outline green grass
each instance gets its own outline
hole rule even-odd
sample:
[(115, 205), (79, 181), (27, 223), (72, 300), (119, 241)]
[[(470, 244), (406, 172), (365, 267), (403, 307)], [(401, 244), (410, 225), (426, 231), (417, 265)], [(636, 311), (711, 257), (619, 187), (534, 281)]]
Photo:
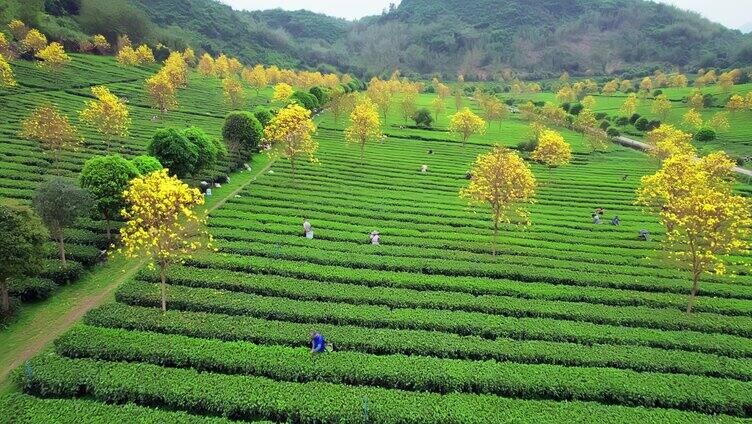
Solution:
[[(299, 163), (293, 184), (289, 162), (261, 157), (208, 200), (209, 226), (219, 251), (198, 254), (168, 272), (168, 312), (160, 312), (156, 273), (141, 269), (117, 289), (113, 300), (95, 309), (43, 354), (31, 360), (31, 375), (20, 369), (15, 379), (25, 411), (50, 407), (45, 398), (54, 398), (72, 416), (87, 417), (79, 408), (98, 410), (112, 404), (189, 413), (190, 417), (283, 422), (360, 422), (367, 404), (370, 423), (418, 422), (745, 422), (752, 416), (752, 342), (752, 277), (742, 266), (730, 266), (739, 276), (707, 276), (693, 316), (684, 313), (690, 276), (662, 262), (659, 250), (664, 231), (656, 219), (633, 203), (640, 177), (655, 171), (658, 163), (641, 153), (614, 145), (606, 153), (590, 154), (577, 133), (562, 131), (575, 152), (572, 164), (552, 170), (530, 162), (539, 184), (530, 227), (503, 226), (498, 256), (491, 255), (491, 227), (487, 208), (471, 208), (457, 196), (474, 158), (496, 144), (512, 147), (529, 137), (527, 125), (516, 116), (490, 126), (486, 134), (472, 137), (465, 149), (446, 131), (447, 115), (431, 131), (407, 128), (395, 103), (388, 117), (387, 142), (367, 145), (365, 164), (360, 164), (358, 147), (344, 142), (343, 123), (325, 112), (318, 117), (319, 164)], [(319, 329), (336, 348), (334, 353), (316, 357), (307, 352), (308, 332)], [(209, 93), (207, 103), (187, 105), (185, 114), (210, 119), (223, 113)], [(593, 225), (589, 216), (596, 207), (606, 207), (606, 220), (619, 214), (622, 226)], [(198, 79), (185, 93), (199, 93), (216, 82)], [(303, 218), (311, 219), (315, 240), (301, 237)], [(366, 238), (375, 229), (382, 233), (382, 246), (371, 246)], [(125, 83), (131, 100), (137, 104), (142, 93)], [(642, 228), (655, 236), (649, 243), (636, 238)], [(234, 192), (233, 184), (246, 186), (221, 204), (215, 200)], [(429, 105), (432, 96), (421, 95), (420, 104)], [(748, 194), (751, 187), (740, 184), (737, 189)], [(133, 413), (155, 414), (160, 412), (138, 409)]]

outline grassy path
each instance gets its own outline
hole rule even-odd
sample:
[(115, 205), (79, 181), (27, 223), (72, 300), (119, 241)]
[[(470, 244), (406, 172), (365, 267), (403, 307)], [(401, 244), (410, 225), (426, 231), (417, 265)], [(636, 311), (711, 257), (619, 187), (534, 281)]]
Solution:
[[(137, 273), (146, 263), (146, 259), (128, 259), (122, 256), (116, 256), (106, 262), (91, 269), (89, 273), (72, 285), (63, 287), (54, 293), (50, 299), (35, 304), (25, 305), (19, 313), (16, 320), (0, 333), (0, 395), (9, 392), (14, 389), (8, 377), (10, 372), (41, 351), (51, 342), (69, 328), (91, 309), (111, 299), (116, 288), (122, 283)], [(212, 212), (239, 193), (262, 173), (266, 172), (273, 163), (266, 155), (258, 155), (254, 160), (252, 170), (236, 173), (231, 176), (231, 182), (220, 188), (213, 189), (213, 196), (208, 198), (204, 207), (207, 213)]]

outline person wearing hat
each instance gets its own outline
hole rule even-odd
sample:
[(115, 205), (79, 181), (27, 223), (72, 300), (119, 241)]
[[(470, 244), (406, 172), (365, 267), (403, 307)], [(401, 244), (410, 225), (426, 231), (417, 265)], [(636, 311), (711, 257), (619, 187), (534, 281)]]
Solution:
[(379, 245), (380, 243), (380, 234), (378, 231), (374, 231), (370, 234), (370, 238), (372, 245)]

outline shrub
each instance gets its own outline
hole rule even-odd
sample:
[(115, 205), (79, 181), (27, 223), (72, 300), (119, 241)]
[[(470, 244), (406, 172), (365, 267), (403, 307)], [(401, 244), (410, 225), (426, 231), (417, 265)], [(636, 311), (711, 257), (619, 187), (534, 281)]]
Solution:
[(414, 115), (412, 119), (414, 120), (417, 126), (424, 128), (429, 128), (432, 126), (433, 120), (431, 112), (425, 108), (420, 108)]
[(147, 175), (155, 171), (163, 169), (162, 165), (157, 158), (147, 155), (141, 155), (133, 158), (131, 161), (141, 175)]
[(607, 129), (607, 135), (614, 138), (619, 137), (621, 134), (619, 130), (615, 128), (612, 127)]
[(581, 112), (584, 107), (583, 106), (581, 103), (574, 103), (569, 109), (569, 113), (576, 116)]
[(39, 275), (40, 277), (51, 280), (58, 285), (66, 285), (75, 281), (80, 277), (84, 270), (82, 265), (80, 263), (68, 260), (66, 266), (62, 266), (61, 260), (44, 260), (43, 267)]
[(599, 127), (603, 130), (607, 130), (610, 128), (611, 124), (609, 121), (605, 120), (604, 120), (600, 122)]
[(661, 89), (657, 89), (653, 91), (653, 97), (656, 97), (663, 94), (663, 91)]
[(531, 152), (535, 150), (537, 148), (538, 144), (538, 140), (535, 138), (528, 139), (530, 140), (520, 142), (517, 146), (517, 150), (525, 152)]
[(29, 302), (47, 299), (57, 287), (57, 286), (52, 280), (40, 278), (28, 278), (24, 279), (11, 281), (9, 290), (11, 295), (18, 298), (24, 302)]
[(319, 103), (316, 97), (308, 92), (300, 91), (296, 91), (290, 98), (290, 102), (295, 102), (299, 104), (308, 110), (313, 111), (319, 108)]
[(629, 124), (629, 118), (625, 117), (618, 117), (615, 122), (617, 126), (625, 126)]
[(705, 142), (712, 141), (716, 139), (716, 135), (715, 131), (709, 128), (702, 128), (696, 133), (694, 137), (696, 141)]
[(148, 146), (147, 150), (150, 155), (155, 157), (173, 174), (179, 178), (183, 178), (188, 175), (192, 174), (197, 165), (199, 158), (199, 152), (197, 147), (184, 135), (179, 131), (173, 128), (165, 128), (157, 131), (154, 135), (151, 142)]
[(321, 106), (329, 102), (329, 95), (328, 90), (322, 87), (318, 86), (313, 86), (309, 91), (310, 94), (314, 96), (317, 100), (319, 105)]
[(641, 118), (641, 115), (637, 113), (634, 113), (629, 119), (629, 124), (635, 125), (634, 124)]
[(660, 127), (662, 123), (660, 120), (651, 120), (648, 124), (646, 131), (651, 131)]
[(190, 127), (182, 131), (183, 136), (191, 143), (195, 146), (198, 155), (195, 166), (191, 170), (191, 175), (196, 176), (206, 170), (211, 169), (216, 163), (221, 156), (220, 151), (221, 149), (214, 140), (209, 137), (203, 130), (197, 127)]
[(266, 127), (271, 120), (272, 120), (274, 116), (272, 112), (270, 110), (266, 109), (259, 109), (254, 112), (254, 115), (261, 125), (262, 127)]
[(571, 108), (571, 103), (567, 102), (566, 102), (562, 104), (561, 107), (564, 111), (569, 112)]
[(640, 131), (645, 131), (648, 129), (649, 121), (644, 117), (640, 117), (634, 124), (635, 128)]
[(607, 113), (603, 112), (599, 112), (595, 114), (596, 121), (597, 120), (602, 120), (607, 119), (608, 116)]
[(231, 150), (238, 152), (247, 152), (256, 150), (263, 135), (263, 128), (256, 116), (249, 112), (232, 112), (226, 117), (222, 131), (223, 138)]

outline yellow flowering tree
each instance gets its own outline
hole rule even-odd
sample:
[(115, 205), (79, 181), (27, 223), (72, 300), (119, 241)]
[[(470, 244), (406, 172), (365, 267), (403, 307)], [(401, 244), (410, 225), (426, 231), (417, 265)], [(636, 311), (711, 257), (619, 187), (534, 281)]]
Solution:
[(645, 96), (649, 95), (649, 94), (653, 87), (653, 83), (650, 77), (645, 77), (641, 82), (639, 87), (641, 95)]
[(494, 121), (499, 121), (499, 130), (501, 130), (502, 123), (507, 116), (509, 111), (506, 105), (498, 98), (494, 96), (488, 96), (481, 104), (485, 118), (489, 124)]
[(652, 105), (651, 112), (657, 117), (664, 122), (672, 109), (672, 104), (668, 98), (665, 94), (661, 94), (656, 97)]
[(574, 126), (575, 130), (581, 133), (584, 140), (584, 138), (586, 133), (590, 130), (597, 127), (598, 123), (594, 113), (591, 108), (583, 108), (577, 116), (574, 121)]
[(257, 96), (259, 95), (261, 90), (265, 88), (269, 83), (269, 79), (263, 66), (261, 65), (256, 65), (251, 69), (247, 69), (243, 71), (243, 79), (252, 87), (256, 90)]
[(733, 193), (732, 182), (727, 178), (734, 163), (725, 154), (717, 153), (696, 161), (693, 155), (675, 155), (665, 160), (661, 168), (656, 174), (643, 177), (637, 193), (637, 202), (658, 213), (667, 233), (662, 243), (664, 249), (677, 264), (688, 269), (691, 273), (692, 283), (686, 312), (691, 313), (699, 288), (702, 275), (709, 272), (721, 274), (726, 270), (724, 256), (735, 252), (748, 253), (751, 247), (749, 240), (752, 235), (752, 206), (748, 199)]
[(588, 129), (584, 133), (586, 146), (587, 146), (590, 152), (605, 152), (608, 150), (608, 146), (609, 137), (607, 132), (599, 127), (593, 127)]
[(118, 52), (116, 56), (117, 62), (122, 66), (134, 66), (139, 64), (139, 58), (134, 49), (130, 46), (123, 46)]
[(630, 117), (636, 112), (639, 102), (636, 94), (631, 93), (622, 105), (620, 109), (620, 115), (624, 117)]
[(369, 83), (367, 89), (366, 94), (377, 107), (383, 117), (383, 125), (387, 124), (388, 113), (392, 102), (393, 91), (391, 90), (389, 82), (374, 77)]
[(626, 80), (622, 80), (619, 86), (619, 91), (625, 93), (634, 88), (633, 83), (631, 80), (625, 79)]
[(62, 150), (74, 147), (81, 144), (82, 140), (78, 133), (77, 129), (70, 123), (68, 117), (64, 115), (53, 104), (43, 104), (32, 111), (31, 113), (22, 123), (20, 135), (25, 138), (39, 142), (45, 150), (52, 152), (56, 164), (58, 163)]
[(730, 129), (730, 125), (729, 116), (728, 112), (718, 112), (707, 122), (707, 126), (717, 133), (722, 133), (727, 131)]
[(376, 141), (382, 138), (381, 125), (376, 107), (368, 97), (364, 97), (359, 100), (350, 116), (350, 125), (345, 131), (345, 138), (349, 143), (358, 144), (360, 147), (360, 160), (362, 165), (364, 158), (364, 153), (365, 145), (370, 142)]
[(315, 155), (319, 145), (313, 138), (316, 128), (311, 118), (311, 112), (298, 104), (293, 103), (279, 111), (264, 129), (264, 140), (271, 145), (275, 153), (290, 161), (291, 166), (293, 183), (295, 179), (295, 163), (299, 157), (306, 156), (311, 163), (317, 163)]
[(178, 103), (176, 95), (176, 89), (170, 79), (168, 74), (164, 72), (159, 72), (146, 80), (146, 88), (153, 105), (157, 109), (163, 114), (170, 110), (174, 109), (178, 107)]
[(131, 120), (128, 110), (124, 102), (120, 100), (117, 96), (111, 93), (107, 87), (101, 86), (96, 86), (91, 88), (94, 99), (87, 101), (85, 108), (79, 113), (80, 120), (88, 125), (98, 132), (105, 140), (107, 151), (109, 152), (113, 138), (123, 138), (128, 136)]
[(199, 72), (202, 76), (206, 77), (210, 76), (214, 74), (214, 65), (215, 61), (208, 53), (204, 53), (200, 59), (197, 67)]
[(431, 108), (434, 113), (435, 117), (435, 121), (438, 122), (439, 116), (443, 114), (446, 110), (446, 103), (443, 97), (437, 96), (432, 100), (431, 104)]
[(272, 100), (274, 101), (283, 102), (290, 98), (294, 93), (293, 89), (289, 84), (283, 83), (277, 83), (274, 88)]
[(230, 60), (226, 55), (222, 54), (214, 61), (214, 75), (221, 79), (223, 79), (229, 76), (231, 72), (230, 69)]
[(0, 56), (9, 57), (10, 57), (9, 51), (10, 47), (10, 44), (8, 40), (3, 32), (0, 32)]
[(13, 19), (7, 24), (12, 36), (17, 40), (20, 41), (24, 39), (27, 34), (29, 30), (25, 23), (17, 19)]
[(688, 102), (690, 106), (693, 110), (698, 111), (704, 108), (705, 99), (701, 91), (696, 89), (688, 98)]
[(451, 91), (450, 87), (442, 83), (437, 81), (437, 83), (435, 87), (435, 89), (437, 96), (443, 100), (445, 100), (451, 95)]
[(562, 135), (555, 131), (548, 129), (543, 131), (538, 137), (538, 145), (531, 155), (532, 159), (544, 164), (551, 168), (565, 165), (571, 162), (572, 156), (571, 146), (565, 141)]
[(188, 47), (182, 52), (182, 57), (187, 66), (192, 67), (196, 66), (197, 62), (196, 56), (194, 51), (192, 48)]
[(136, 56), (139, 64), (146, 64), (155, 62), (155, 58), (152, 50), (147, 44), (141, 44), (135, 51)]
[(245, 102), (245, 95), (243, 86), (238, 80), (232, 77), (229, 77), (223, 80), (223, 94), (225, 101), (229, 108), (237, 110), (242, 108)]
[(730, 98), (725, 107), (733, 114), (735, 114), (740, 111), (746, 108), (746, 103), (744, 97), (738, 94), (733, 94)]
[(110, 43), (107, 40), (104, 35), (96, 34), (93, 38), (93, 44), (96, 50), (101, 54), (105, 54), (110, 51), (111, 47)]
[(490, 206), (493, 229), (493, 245), (492, 250), (495, 256), (497, 249), (497, 242), (499, 226), (504, 223), (511, 223), (513, 219), (522, 222), (529, 222), (529, 214), (525, 205), (533, 202), (533, 198), (535, 193), (536, 181), (529, 167), (518, 154), (500, 146), (496, 146), (489, 152), (478, 156), (471, 170), (472, 178), (468, 186), (460, 190), (460, 197), (467, 200), (471, 205), (477, 205), (486, 204)]
[(152, 261), (150, 265), (158, 267), (160, 275), (161, 310), (166, 312), (166, 277), (168, 268), (171, 264), (182, 261), (185, 257), (202, 248), (211, 246), (211, 237), (206, 230), (206, 219), (195, 212), (194, 207), (204, 204), (204, 197), (198, 189), (191, 188), (176, 177), (169, 175), (168, 170), (164, 169), (133, 179), (123, 194), (127, 206), (121, 213), (126, 222), (120, 231), (123, 246), (122, 250), (128, 257), (139, 258), (148, 255)]
[(461, 139), (463, 148), (468, 140), (474, 134), (485, 134), (486, 125), (485, 121), (466, 107), (452, 116), (450, 120), (450, 124), (449, 129), (450, 133), (456, 134)]
[(174, 88), (185, 88), (188, 84), (188, 66), (182, 54), (176, 52), (172, 52), (165, 61), (163, 68), (159, 71), (167, 74)]
[(560, 104), (574, 101), (576, 99), (576, 95), (573, 89), (569, 85), (565, 85), (556, 93), (556, 97)]
[(13, 87), (17, 85), (14, 75), (13, 71), (9, 63), (4, 56), (0, 55), (0, 87)]
[(596, 104), (596, 100), (593, 96), (589, 95), (582, 99), (581, 103), (583, 107), (583, 108), (593, 110)]
[(22, 51), (31, 53), (35, 54), (47, 46), (47, 40), (46, 36), (36, 29), (31, 29), (26, 35), (21, 42), (21, 47)]
[(36, 53), (35, 57), (41, 60), (44, 67), (55, 70), (59, 70), (71, 62), (71, 58), (66, 53), (62, 45), (56, 42), (52, 42), (47, 46)]
[(656, 157), (660, 160), (664, 160), (675, 155), (690, 155), (694, 156), (696, 152), (692, 144), (692, 135), (684, 132), (671, 125), (663, 124), (661, 126), (651, 131), (647, 135), (647, 142), (652, 148), (648, 151), (651, 155)]
[(696, 130), (700, 129), (703, 125), (703, 121), (702, 117), (698, 111), (694, 109), (690, 109), (682, 116), (682, 121), (683, 125), (690, 127)]
[(351, 93), (346, 93), (341, 88), (337, 88), (332, 91), (330, 100), (328, 104), (330, 110), (333, 116), (335, 123), (338, 123), (341, 115), (350, 113), (354, 107), (356, 102), (355, 95)]

